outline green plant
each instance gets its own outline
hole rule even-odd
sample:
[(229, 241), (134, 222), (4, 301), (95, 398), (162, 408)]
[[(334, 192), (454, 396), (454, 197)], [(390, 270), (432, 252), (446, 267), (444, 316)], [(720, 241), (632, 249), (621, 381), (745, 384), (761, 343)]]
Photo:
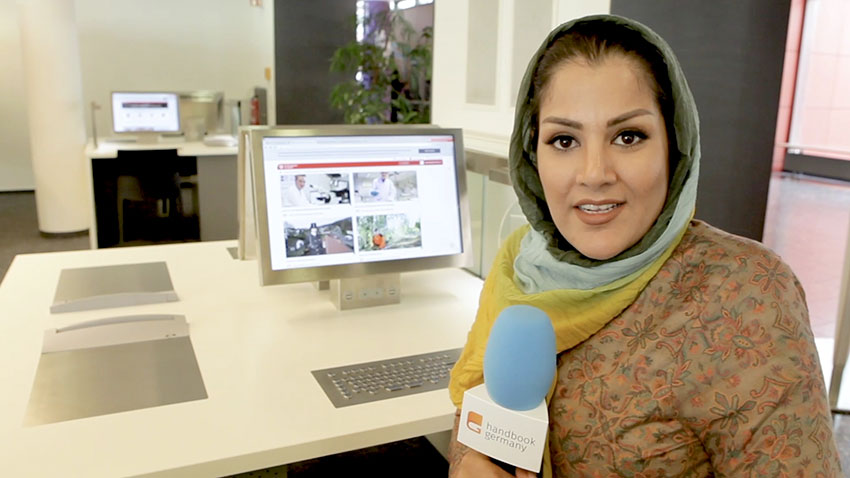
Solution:
[(370, 34), (361, 42), (353, 41), (337, 49), (331, 59), (330, 71), (348, 73), (350, 79), (335, 86), (331, 92), (330, 101), (332, 106), (343, 111), (345, 122), (351, 124), (400, 123), (428, 123), (430, 119), (430, 85), (432, 66), (432, 27), (426, 27), (419, 33), (396, 11), (384, 11), (366, 18), (364, 23), (373, 27)]

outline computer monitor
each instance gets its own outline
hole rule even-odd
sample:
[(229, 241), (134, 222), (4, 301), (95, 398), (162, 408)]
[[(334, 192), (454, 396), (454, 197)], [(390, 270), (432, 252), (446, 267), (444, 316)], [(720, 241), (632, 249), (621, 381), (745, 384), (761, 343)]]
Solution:
[(111, 105), (112, 103), (113, 131), (120, 134), (125, 133), (135, 134), (140, 140), (155, 140), (161, 133), (180, 133), (179, 97), (177, 93), (165, 92), (112, 92)]
[(257, 253), (263, 285), (351, 278), (435, 268), (469, 266), (472, 256), (462, 137), (461, 130), (421, 125), (352, 126), (351, 125), (276, 127), (250, 131), (258, 248)]

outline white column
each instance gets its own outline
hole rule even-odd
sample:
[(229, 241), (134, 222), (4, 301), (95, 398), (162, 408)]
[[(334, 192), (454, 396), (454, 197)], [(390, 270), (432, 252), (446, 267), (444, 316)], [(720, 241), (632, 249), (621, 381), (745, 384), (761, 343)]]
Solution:
[(31, 151), (39, 229), (43, 233), (67, 233), (89, 229), (90, 217), (84, 163), (85, 133), (79, 46), (75, 13), (75, 2), (71, 0), (20, 0), (18, 5)]
[(830, 406), (834, 409), (838, 408), (838, 400), (844, 372), (850, 351), (850, 231), (848, 231), (846, 248), (844, 260), (844, 267), (842, 281), (840, 285), (840, 295), (833, 352), (833, 367), (829, 390), (829, 396)]

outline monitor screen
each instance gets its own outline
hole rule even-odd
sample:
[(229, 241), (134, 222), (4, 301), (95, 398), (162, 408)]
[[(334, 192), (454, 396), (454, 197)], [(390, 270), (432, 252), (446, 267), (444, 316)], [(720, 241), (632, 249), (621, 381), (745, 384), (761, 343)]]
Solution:
[(416, 126), (328, 126), (305, 129), (286, 128), (252, 131), (254, 180), (257, 212), (259, 256), (264, 284), (321, 280), (468, 264), (470, 246), (461, 130)]
[(178, 94), (174, 93), (152, 92), (112, 92), (113, 131), (117, 133), (150, 132), (155, 133), (180, 132), (180, 123)]

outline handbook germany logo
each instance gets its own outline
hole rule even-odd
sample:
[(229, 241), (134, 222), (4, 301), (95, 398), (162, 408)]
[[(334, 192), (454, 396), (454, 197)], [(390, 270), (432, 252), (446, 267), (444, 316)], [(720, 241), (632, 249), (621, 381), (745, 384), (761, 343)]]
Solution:
[(536, 447), (536, 441), (534, 437), (527, 437), (507, 428), (501, 428), (494, 425), (489, 422), (485, 425), (482, 415), (473, 411), (468, 411), (466, 422), (466, 427), (473, 432), (482, 436), (485, 441), (491, 442), (524, 452), (529, 446)]
[(476, 433), (480, 434), (482, 429), (483, 419), (482, 415), (472, 411), (468, 413), (466, 424), (467, 428)]

